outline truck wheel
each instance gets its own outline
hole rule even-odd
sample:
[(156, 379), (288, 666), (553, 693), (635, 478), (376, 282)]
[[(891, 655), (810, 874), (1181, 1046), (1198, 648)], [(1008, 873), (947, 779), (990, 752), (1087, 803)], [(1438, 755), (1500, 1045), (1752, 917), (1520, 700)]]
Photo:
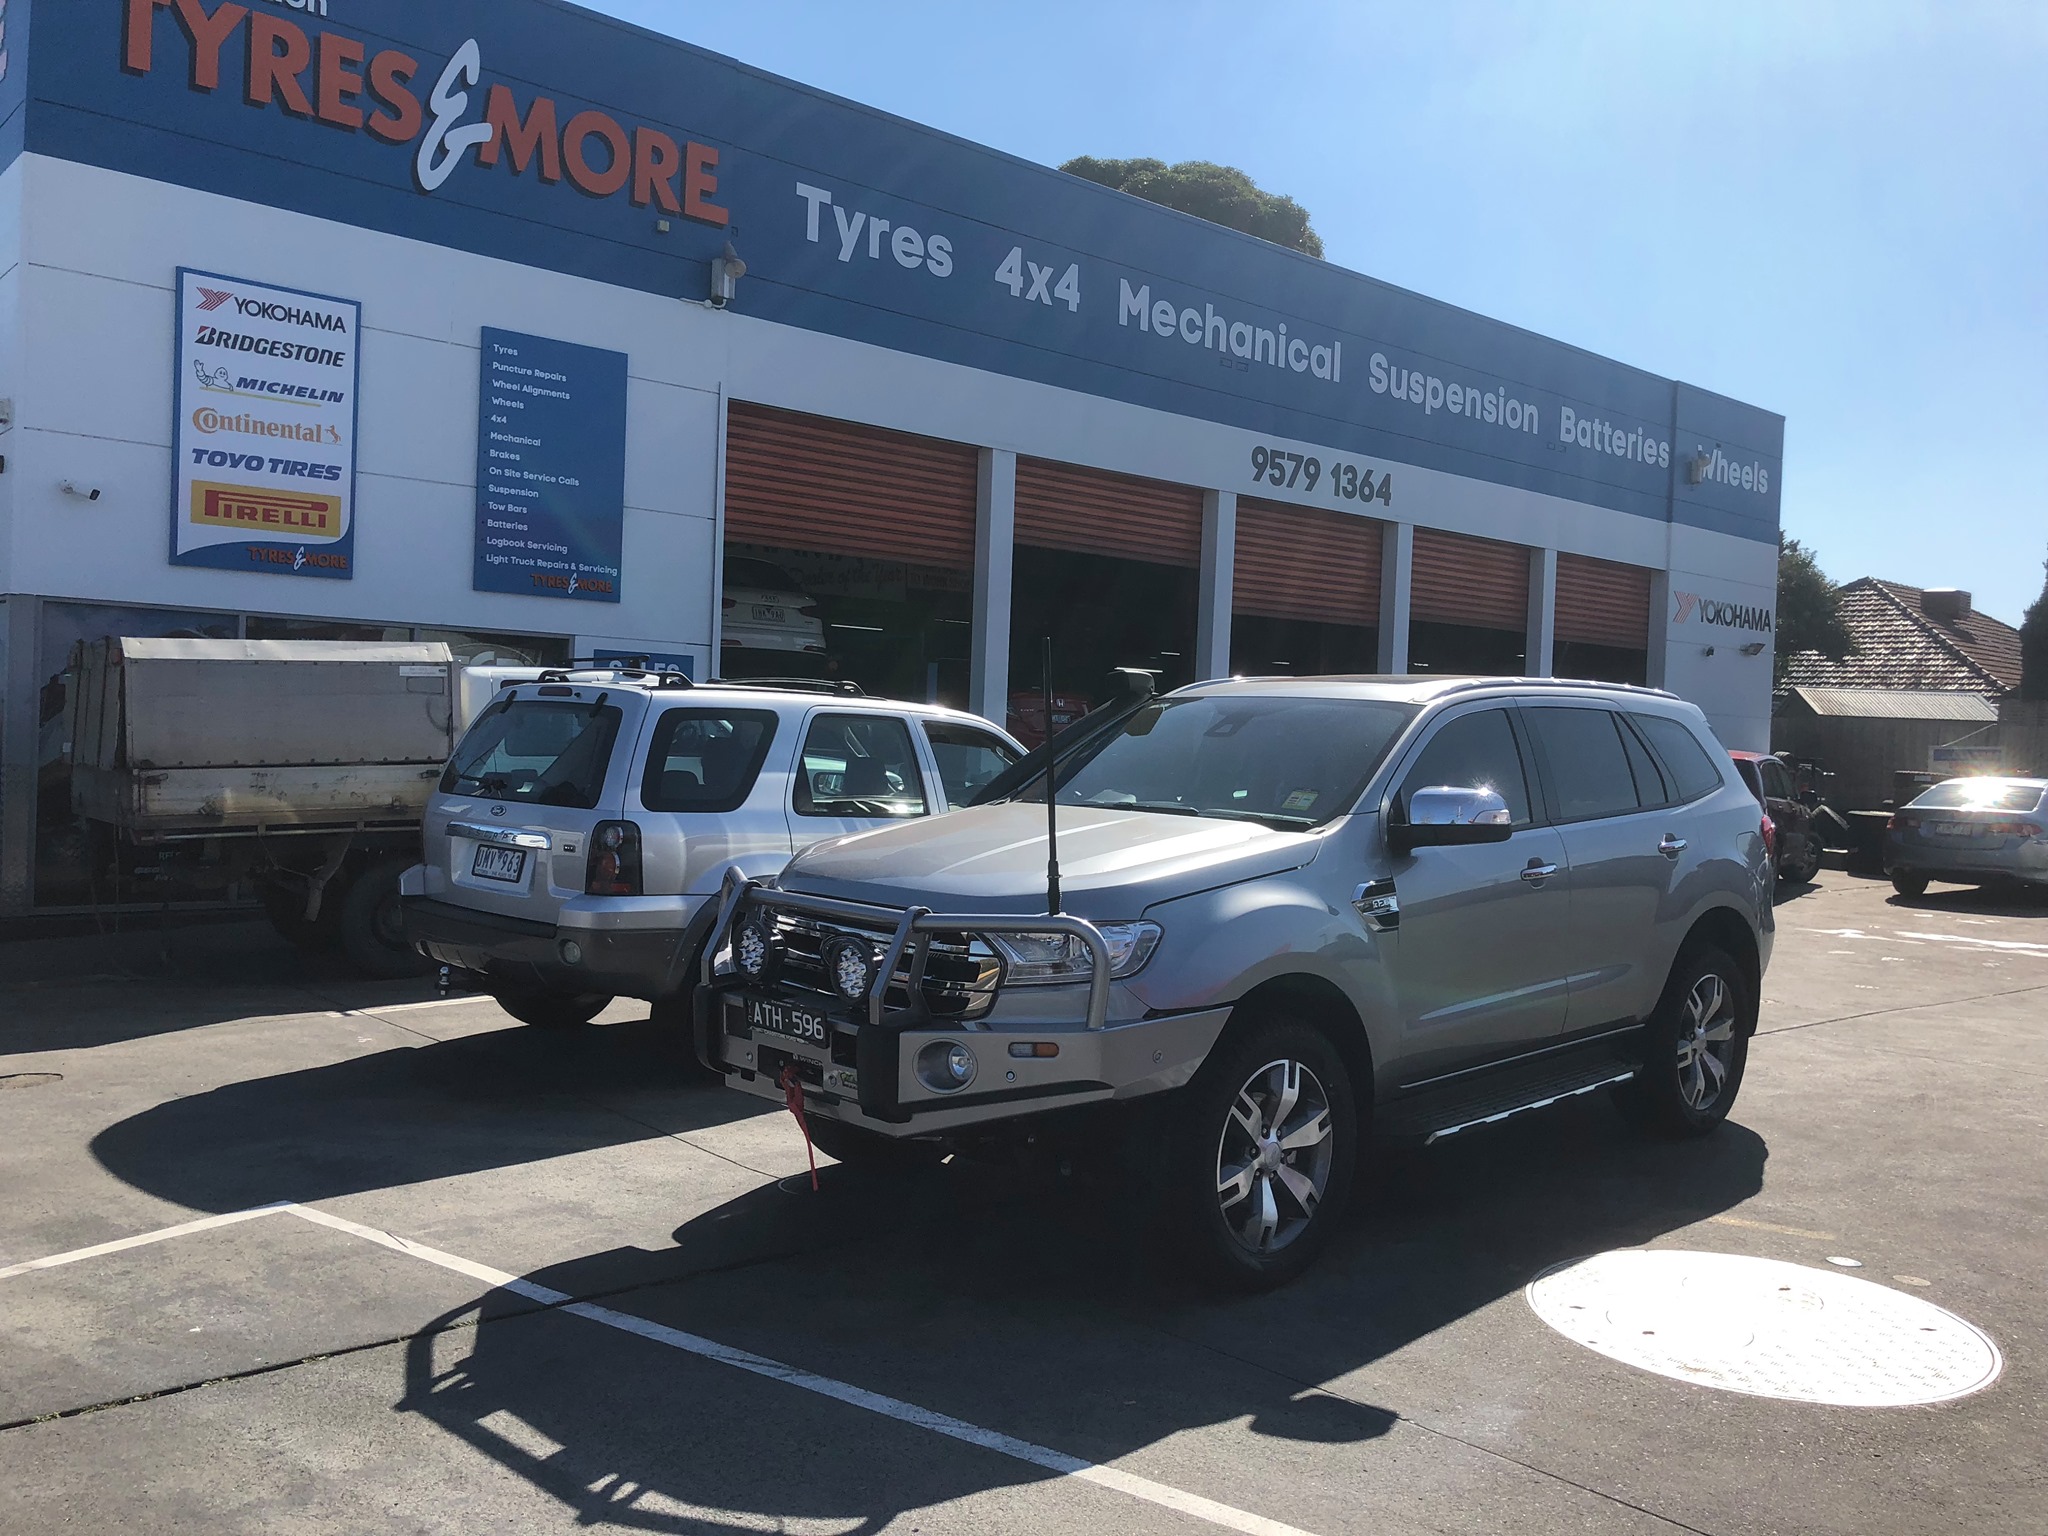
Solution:
[(1908, 899), (1916, 899), (1925, 895), (1930, 882), (1926, 876), (1902, 871), (1892, 873), (1891, 880), (1892, 886), (1897, 894)]
[(344, 958), (358, 971), (376, 979), (403, 979), (427, 974), (434, 966), (407, 941), (403, 927), (398, 878), (416, 860), (402, 856), (373, 862), (338, 895), (330, 887), (326, 900), (333, 902), (337, 935)]
[(1358, 1151), (1359, 1127), (1351, 1081), (1342, 1060), (1323, 1034), (1307, 1025), (1277, 1020), (1261, 1021), (1212, 1057), (1183, 1095), (1167, 1171), (1195, 1262), (1208, 1279), (1234, 1289), (1255, 1292), (1282, 1284), (1303, 1272), (1325, 1246), (1347, 1203)]
[(1649, 1129), (1676, 1136), (1699, 1136), (1714, 1130), (1729, 1114), (1742, 1082), (1755, 1010), (1747, 975), (1731, 956), (1713, 947), (1697, 946), (1680, 955), (1656, 1011), (1644, 1030), (1645, 1059), (1634, 1080), (1621, 1087), (1622, 1104), (1631, 1119)]
[(811, 1140), (817, 1149), (838, 1162), (879, 1173), (900, 1174), (936, 1166), (947, 1156), (947, 1149), (935, 1142), (889, 1138), (861, 1127), (819, 1118), (808, 1118), (807, 1123)]
[(584, 993), (567, 993), (538, 988), (504, 988), (494, 992), (495, 999), (504, 1010), (523, 1023), (548, 1029), (573, 1029), (586, 1026), (612, 1002), (611, 995)]

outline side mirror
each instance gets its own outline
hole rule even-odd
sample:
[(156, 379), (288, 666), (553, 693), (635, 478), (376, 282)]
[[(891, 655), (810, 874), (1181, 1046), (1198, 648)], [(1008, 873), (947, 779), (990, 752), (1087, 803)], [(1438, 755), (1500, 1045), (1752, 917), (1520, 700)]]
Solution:
[(1454, 846), (1506, 842), (1513, 834), (1511, 814), (1503, 798), (1490, 788), (1434, 786), (1418, 789), (1408, 797), (1406, 820), (1391, 823), (1387, 830), (1390, 847), (1399, 856), (1425, 846)]

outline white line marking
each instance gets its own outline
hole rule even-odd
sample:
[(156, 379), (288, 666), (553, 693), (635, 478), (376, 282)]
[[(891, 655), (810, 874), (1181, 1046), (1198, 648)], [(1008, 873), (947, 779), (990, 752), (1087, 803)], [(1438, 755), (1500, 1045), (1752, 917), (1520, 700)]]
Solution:
[(302, 1219), (341, 1231), (611, 1328), (818, 1395), (1214, 1524), (1250, 1536), (1309, 1536), (1298, 1528), (1121, 1470), (1097, 1464), (896, 1399), (606, 1307), (581, 1302), (518, 1277), (310, 1207), (291, 1205), (286, 1209)]
[(1976, 948), (2048, 956), (2048, 944), (1980, 938), (1976, 936), (1913, 932), (1902, 932), (1898, 935), (1903, 938), (1964, 945)]
[(20, 1263), (0, 1269), (0, 1280), (32, 1272), (57, 1268), (103, 1256), (152, 1245), (198, 1232), (216, 1229), (279, 1213), (290, 1208), (286, 1202), (274, 1205), (207, 1217), (127, 1238)]
[(478, 1003), (490, 1003), (496, 1000), (485, 993), (458, 996), (344, 1011), (336, 1016), (343, 1017), (376, 1017), (383, 1014)]

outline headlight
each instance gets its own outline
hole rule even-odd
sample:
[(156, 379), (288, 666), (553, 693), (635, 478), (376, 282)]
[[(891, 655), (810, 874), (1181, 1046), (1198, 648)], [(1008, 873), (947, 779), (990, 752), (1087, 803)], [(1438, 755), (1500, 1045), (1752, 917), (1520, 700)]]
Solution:
[[(1008, 982), (1023, 985), (1064, 983), (1088, 980), (1090, 967), (1087, 944), (1071, 935), (1057, 934), (990, 934), (986, 938), (1006, 958)], [(1123, 979), (1136, 973), (1148, 962), (1162, 935), (1160, 926), (1149, 921), (1097, 924), (1109, 950), (1111, 979)]]

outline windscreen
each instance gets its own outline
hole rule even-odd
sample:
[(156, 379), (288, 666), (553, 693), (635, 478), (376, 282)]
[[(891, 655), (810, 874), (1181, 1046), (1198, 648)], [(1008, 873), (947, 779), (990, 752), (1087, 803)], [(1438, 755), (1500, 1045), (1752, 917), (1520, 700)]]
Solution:
[(481, 716), (459, 745), (441, 780), (441, 792), (479, 798), (585, 809), (597, 807), (621, 718), (619, 708), (602, 704), (517, 698), (500, 702)]
[(1991, 780), (1966, 780), (1947, 781), (1928, 790), (1909, 804), (1912, 809), (1981, 810), (2014, 813), (2032, 812), (2041, 804), (2045, 792), (2038, 787)]
[[(1414, 706), (1381, 701), (1236, 696), (1166, 700), (1145, 707), (1071, 765), (1061, 764), (1058, 803), (1254, 821), (1280, 827), (1311, 828), (1347, 812), (1417, 711)], [(1019, 794), (1022, 799), (1044, 800), (1042, 783)]]

